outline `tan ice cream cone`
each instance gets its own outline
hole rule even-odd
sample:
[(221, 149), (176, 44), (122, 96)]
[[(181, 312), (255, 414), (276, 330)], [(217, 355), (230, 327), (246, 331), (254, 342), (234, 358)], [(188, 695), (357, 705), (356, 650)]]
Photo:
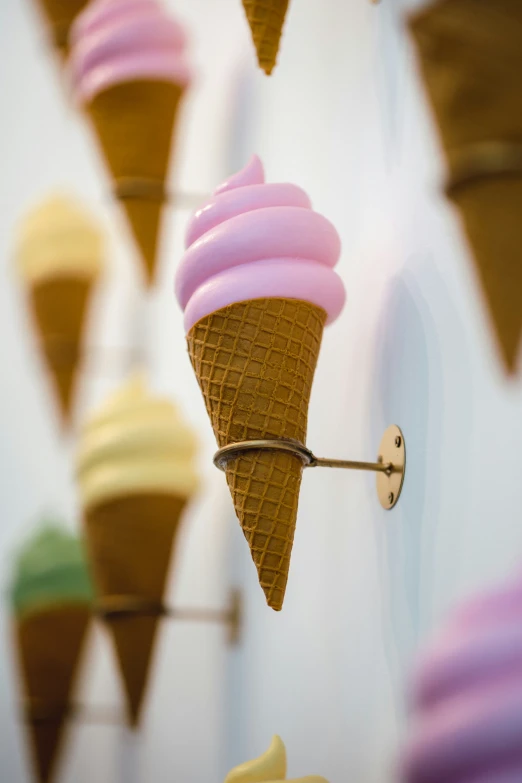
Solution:
[(479, 279), (506, 369), (511, 373), (515, 371), (522, 333), (522, 263), (520, 255), (522, 232), (522, 97), (518, 75), (522, 67), (522, 5), (516, 0), (498, 0), (478, 3), (474, 0), (442, 0), (413, 17), (410, 25), (418, 51), (424, 80), (433, 109), (449, 169), (449, 196), (459, 209), (469, 242)]
[[(245, 440), (291, 438), (305, 444), (309, 399), (327, 313), (320, 308), (304, 301), (269, 298), (238, 303), (221, 309), (197, 322), (187, 335), (189, 352), (219, 447)], [(226, 473), (236, 512), (249, 546), (267, 602), (275, 611), (282, 608), (287, 581), (296, 522), (299, 493), (303, 467), (302, 460), (291, 454), (258, 450), (246, 453), (227, 462)]]
[(29, 290), (30, 298), (36, 327), (45, 357), (56, 391), (62, 416), (65, 422), (70, 418), (77, 373), (79, 368), (83, 328), (93, 282), (91, 278), (62, 275), (48, 278), (34, 282)]
[(38, 0), (38, 4), (45, 15), (50, 29), (54, 44), (64, 57), (68, 51), (68, 36), (71, 25), (76, 17), (87, 4), (88, 0)]
[[(161, 606), (170, 563), (172, 547), (186, 499), (172, 494), (151, 491), (118, 497), (95, 504), (85, 511), (85, 534), (96, 590), (102, 605), (104, 599), (129, 598), (144, 599)], [(107, 620), (113, 639), (127, 698), (129, 718), (132, 725), (138, 724), (146, 690), (158, 624), (159, 615), (115, 615)]]
[(100, 143), (103, 154), (115, 184), (115, 191), (124, 207), (143, 260), (147, 282), (151, 283), (154, 276), (161, 217), (165, 198), (165, 182), (167, 178), (174, 131), (183, 87), (172, 82), (144, 80), (117, 84), (96, 95), (87, 107)]
[(36, 777), (40, 783), (49, 783), (55, 771), (61, 745), (76, 674), (91, 615), (89, 607), (83, 604), (70, 603), (33, 611), (16, 621), (16, 638), (20, 659), (20, 666), (26, 701), (28, 727), (31, 739)]
[(259, 65), (267, 75), (271, 73), (276, 63), (281, 35), (289, 2), (289, 0), (243, 0), (243, 5), (252, 34), (253, 41), (256, 49)]

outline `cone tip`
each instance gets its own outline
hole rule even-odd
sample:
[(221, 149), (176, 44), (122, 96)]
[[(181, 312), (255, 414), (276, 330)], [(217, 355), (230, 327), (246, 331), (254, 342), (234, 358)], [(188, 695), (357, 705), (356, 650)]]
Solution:
[(129, 703), (127, 711), (128, 721), (128, 725), (131, 730), (136, 731), (139, 727), (141, 716), (141, 711), (142, 703), (141, 699), (137, 702)]
[(274, 589), (273, 585), (261, 585), (261, 586), (265, 595), (267, 605), (276, 612), (280, 612), (282, 610), (284, 599), (284, 591), (278, 589)]
[(259, 64), (261, 68), (267, 76), (271, 75), (276, 63), (263, 62), (259, 61)]

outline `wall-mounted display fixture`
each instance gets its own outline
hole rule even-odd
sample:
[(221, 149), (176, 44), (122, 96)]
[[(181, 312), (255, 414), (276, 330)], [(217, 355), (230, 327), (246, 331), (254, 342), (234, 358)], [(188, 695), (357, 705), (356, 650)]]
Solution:
[[(215, 463), (225, 471), (237, 515), (249, 546), (267, 602), (275, 611), (282, 608), (289, 570), (303, 466), (334, 465), (335, 461), (319, 460), (305, 447), (309, 399), (324, 327), (339, 316), (346, 298), (343, 283), (334, 270), (341, 248), (337, 231), (327, 219), (312, 210), (308, 195), (294, 184), (265, 184), (261, 161), (254, 155), (245, 168), (217, 189), (210, 201), (194, 215), (187, 232), (187, 249), (176, 274), (176, 295), (182, 308), (190, 358), (201, 389), (219, 448)], [(379, 472), (379, 495), (386, 507), (393, 507), (400, 493), (404, 472), (404, 438), (398, 429), (388, 432), (383, 441), (382, 463), (336, 463), (338, 467), (358, 467)]]

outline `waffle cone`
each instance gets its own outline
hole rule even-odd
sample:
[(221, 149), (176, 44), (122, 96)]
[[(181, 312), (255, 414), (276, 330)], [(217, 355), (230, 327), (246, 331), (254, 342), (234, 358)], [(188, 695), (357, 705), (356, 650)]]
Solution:
[[(115, 498), (92, 507), (85, 512), (85, 527), (88, 551), (96, 589), (100, 598), (128, 597), (141, 598), (162, 603), (174, 540), (186, 500), (171, 494), (145, 493)], [(127, 699), (129, 720), (133, 726), (138, 724), (146, 690), (158, 624), (158, 616), (116, 616), (107, 621), (113, 641)]]
[(250, 28), (257, 55), (259, 65), (267, 75), (270, 75), (276, 63), (280, 40), (288, 6), (290, 0), (243, 0), (243, 5)]
[(77, 374), (79, 368), (83, 328), (92, 286), (92, 280), (87, 278), (62, 276), (43, 280), (33, 285), (29, 292), (34, 321), (44, 357), (54, 385), (62, 417), (65, 423), (69, 421), (73, 403)]
[[(27, 723), (32, 749), (36, 777), (40, 783), (49, 783), (54, 775), (62, 743), (67, 716), (66, 711), (71, 699), (75, 678), (91, 615), (89, 607), (82, 604), (63, 605), (30, 613), (16, 622), (15, 635), (20, 661), (20, 668), (24, 692), (28, 706), (32, 708), (33, 719)], [(39, 711), (41, 719), (37, 720)]]
[[(165, 182), (167, 178), (174, 131), (183, 89), (180, 85), (164, 81), (135, 81), (117, 84), (95, 96), (88, 107), (105, 161), (117, 188), (123, 182), (131, 183), (130, 190), (120, 197), (141, 255), (147, 280), (150, 285), (154, 277), (158, 246), (158, 238), (163, 207)], [(157, 186), (156, 192), (149, 193), (139, 185), (141, 181)]]
[[(522, 143), (522, 94), (517, 76), (522, 67), (522, 5), (516, 0), (496, 0), (492, 3), (469, 0), (445, 0), (413, 17), (411, 27), (419, 55), (423, 77), (431, 103), (448, 164), (450, 182), (457, 177), (463, 161), (475, 150), (493, 146)], [(522, 264), (520, 258), (520, 246), (522, 242), (522, 168), (519, 162), (518, 169), (490, 171), (487, 176), (476, 176), (448, 192), (460, 213), (470, 246), (477, 273), (506, 370), (514, 373), (522, 332)]]
[(87, 4), (88, 0), (38, 0), (38, 4), (47, 19), (55, 45), (65, 57), (68, 51), (68, 36), (70, 28), (75, 18)]
[[(289, 438), (305, 443), (310, 394), (326, 316), (323, 310), (309, 303), (295, 300), (268, 298), (234, 304), (214, 312), (194, 325), (187, 335), (189, 352), (219, 447), (245, 440)], [(249, 546), (267, 602), (274, 610), (281, 610), (287, 582), (294, 535), (303, 465), (299, 458), (288, 453), (259, 450), (245, 453), (227, 463), (226, 474), (236, 513)]]

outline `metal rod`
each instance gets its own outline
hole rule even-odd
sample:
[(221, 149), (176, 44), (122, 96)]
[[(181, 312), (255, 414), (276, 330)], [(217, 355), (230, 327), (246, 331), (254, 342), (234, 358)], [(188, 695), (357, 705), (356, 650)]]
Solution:
[(87, 724), (121, 725), (126, 723), (125, 717), (118, 709), (107, 706), (93, 705), (74, 705), (72, 716), (77, 720)]
[(93, 611), (103, 620), (117, 622), (133, 616), (144, 616), (167, 617), (175, 620), (222, 624), (228, 626), (228, 638), (231, 645), (239, 642), (242, 624), (242, 605), (241, 594), (238, 589), (232, 589), (230, 593), (230, 600), (229, 607), (225, 609), (217, 609), (201, 607), (185, 608), (167, 607), (160, 601), (156, 601), (136, 596), (107, 596), (98, 600)]
[(349, 469), (365, 471), (385, 473), (389, 475), (393, 472), (393, 463), (352, 461), (350, 460), (345, 460), (322, 458), (315, 458), (315, 461), (308, 466), (311, 467), (323, 467)]
[(191, 609), (173, 608), (165, 608), (165, 615), (171, 618), (182, 621), (211, 623), (212, 622), (222, 624), (231, 623), (234, 618), (233, 612), (229, 610), (198, 609), (198, 608)]
[(69, 702), (60, 705), (42, 702), (30, 702), (23, 705), (23, 717), (28, 722), (37, 724), (58, 723), (64, 720), (75, 720), (91, 724), (106, 724), (117, 725), (125, 723), (125, 717), (117, 708), (105, 705), (89, 705)]

